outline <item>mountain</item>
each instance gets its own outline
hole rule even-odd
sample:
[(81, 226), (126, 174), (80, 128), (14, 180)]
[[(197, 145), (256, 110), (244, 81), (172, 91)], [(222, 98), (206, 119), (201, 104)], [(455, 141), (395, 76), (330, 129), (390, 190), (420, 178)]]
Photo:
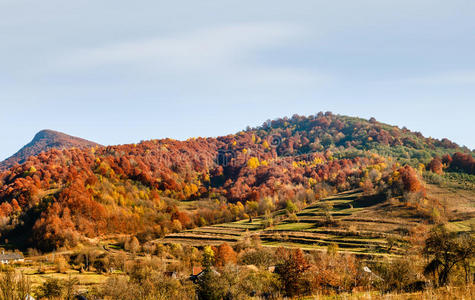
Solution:
[(446, 139), (440, 140), (425, 137), (419, 133), (371, 120), (337, 115), (327, 112), (309, 116), (295, 116), (265, 122), (262, 126), (215, 138), (193, 138), (183, 141), (168, 139), (145, 141), (135, 144), (90, 148), (53, 149), (28, 158), (23, 163), (0, 173), (0, 233), (12, 243), (49, 250), (65, 246), (73, 246), (89, 238), (114, 234), (135, 234), (144, 241), (195, 227), (244, 219), (285, 209), (291, 214), (307, 205), (330, 195), (357, 189), (368, 195), (378, 195), (378, 201), (398, 199), (390, 203), (406, 203), (405, 209), (414, 209), (422, 222), (435, 222), (445, 210), (438, 201), (426, 197), (425, 178), (441, 183), (460, 177), (471, 189), (475, 167), (474, 153)]
[(15, 165), (24, 163), (30, 156), (34, 156), (51, 149), (59, 149), (78, 148), (82, 149), (100, 146), (99, 144), (80, 138), (72, 136), (59, 132), (51, 130), (42, 130), (36, 134), (31, 142), (26, 145), (13, 155), (0, 163), (0, 171), (7, 169)]

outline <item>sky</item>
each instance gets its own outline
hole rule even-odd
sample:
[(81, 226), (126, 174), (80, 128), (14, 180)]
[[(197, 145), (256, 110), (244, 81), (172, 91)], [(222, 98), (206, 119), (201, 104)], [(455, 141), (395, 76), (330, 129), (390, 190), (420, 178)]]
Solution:
[(323, 111), (367, 118), (374, 117), (379, 121), (409, 128), (435, 138), (448, 138), (471, 149), (475, 148), (474, 119), (475, 105), (475, 0), (410, 0), (284, 1), (272, 0), (128, 1), (0, 0), (0, 160), (7, 158), (32, 139), (35, 133), (43, 129), (52, 129), (107, 145), (131, 143), (154, 138), (184, 139), (195, 136), (221, 136), (262, 124), (265, 120), (297, 114), (308, 115)]

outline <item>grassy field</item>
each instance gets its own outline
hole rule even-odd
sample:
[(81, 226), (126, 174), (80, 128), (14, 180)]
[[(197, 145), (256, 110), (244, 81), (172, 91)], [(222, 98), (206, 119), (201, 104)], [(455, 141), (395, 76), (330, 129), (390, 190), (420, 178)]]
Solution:
[[(264, 218), (253, 218), (252, 222), (245, 220), (235, 222), (197, 228), (179, 233), (171, 234), (158, 242), (167, 243), (178, 243), (192, 245), (217, 245), (225, 242), (233, 244), (241, 241), (247, 237), (258, 237), (264, 246), (273, 247), (298, 247), (308, 250), (323, 250), (332, 244), (337, 244), (340, 251), (360, 255), (394, 256), (403, 254), (408, 247), (411, 235), (417, 234), (415, 228), (430, 227), (427, 220), (423, 219), (417, 211), (402, 204), (396, 205), (375, 196), (365, 196), (359, 191), (354, 190), (338, 194), (319, 201), (305, 208), (292, 217), (286, 216), (284, 211), (279, 211), (273, 214), (284, 218), (270, 227), (264, 228)], [(475, 211), (475, 192), (468, 190), (463, 191), (457, 190), (457, 199), (449, 190), (430, 185), (428, 189), (428, 197), (435, 197), (452, 202), (450, 214), (454, 220), (448, 224), (452, 230), (461, 231), (469, 231), (473, 230)]]
[[(64, 280), (68, 280), (70, 278), (74, 278), (78, 280), (77, 287), (79, 291), (86, 290), (92, 286), (95, 286), (104, 282), (109, 278), (108, 275), (103, 274), (99, 274), (95, 272), (88, 272), (86, 271), (81, 273), (78, 271), (68, 268), (68, 270), (63, 273), (57, 272), (53, 263), (45, 263), (39, 264), (38, 262), (34, 262), (30, 263), (28, 261), (23, 264), (18, 265), (16, 269), (26, 275), (31, 283), (33, 290), (47, 280), (48, 278), (52, 278)], [(41, 271), (38, 270), (41, 265)]]

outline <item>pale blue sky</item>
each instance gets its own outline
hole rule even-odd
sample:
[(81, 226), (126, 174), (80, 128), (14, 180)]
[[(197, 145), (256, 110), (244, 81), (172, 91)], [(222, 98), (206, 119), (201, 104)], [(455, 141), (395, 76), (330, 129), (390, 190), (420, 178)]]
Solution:
[(475, 0), (321, 1), (244, 1), (207, 0), (193, 1), (66, 1), (0, 0), (0, 159), (4, 159), (29, 141), (38, 130), (49, 128), (105, 144), (118, 144), (136, 142), (144, 139), (170, 137), (180, 139), (195, 136), (219, 136), (262, 124), (266, 119), (331, 110), (336, 113), (376, 119), (422, 132), (426, 136), (447, 137), (462, 145), (475, 148), (473, 116), (475, 111)]

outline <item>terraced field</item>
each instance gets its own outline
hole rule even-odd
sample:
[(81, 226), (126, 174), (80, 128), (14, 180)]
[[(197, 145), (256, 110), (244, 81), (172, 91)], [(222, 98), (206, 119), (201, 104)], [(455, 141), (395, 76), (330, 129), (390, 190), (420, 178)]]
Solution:
[[(259, 238), (264, 246), (273, 247), (298, 247), (308, 250), (324, 250), (331, 244), (337, 244), (340, 251), (364, 256), (369, 255), (388, 256), (401, 255), (406, 251), (408, 235), (414, 227), (425, 223), (416, 212), (406, 207), (392, 206), (376, 196), (363, 196), (360, 191), (348, 191), (319, 201), (307, 207), (296, 214), (296, 218), (287, 217), (284, 211), (278, 211), (273, 215), (281, 220), (269, 228), (264, 228), (262, 218), (254, 218), (252, 222), (245, 220), (235, 222), (203, 227), (179, 233), (171, 234), (159, 241), (163, 243), (178, 243), (198, 246), (203, 245), (216, 245), (226, 242), (231, 244), (236, 243), (250, 237)], [(464, 223), (473, 221), (473, 213), (471, 219), (467, 219)]]

